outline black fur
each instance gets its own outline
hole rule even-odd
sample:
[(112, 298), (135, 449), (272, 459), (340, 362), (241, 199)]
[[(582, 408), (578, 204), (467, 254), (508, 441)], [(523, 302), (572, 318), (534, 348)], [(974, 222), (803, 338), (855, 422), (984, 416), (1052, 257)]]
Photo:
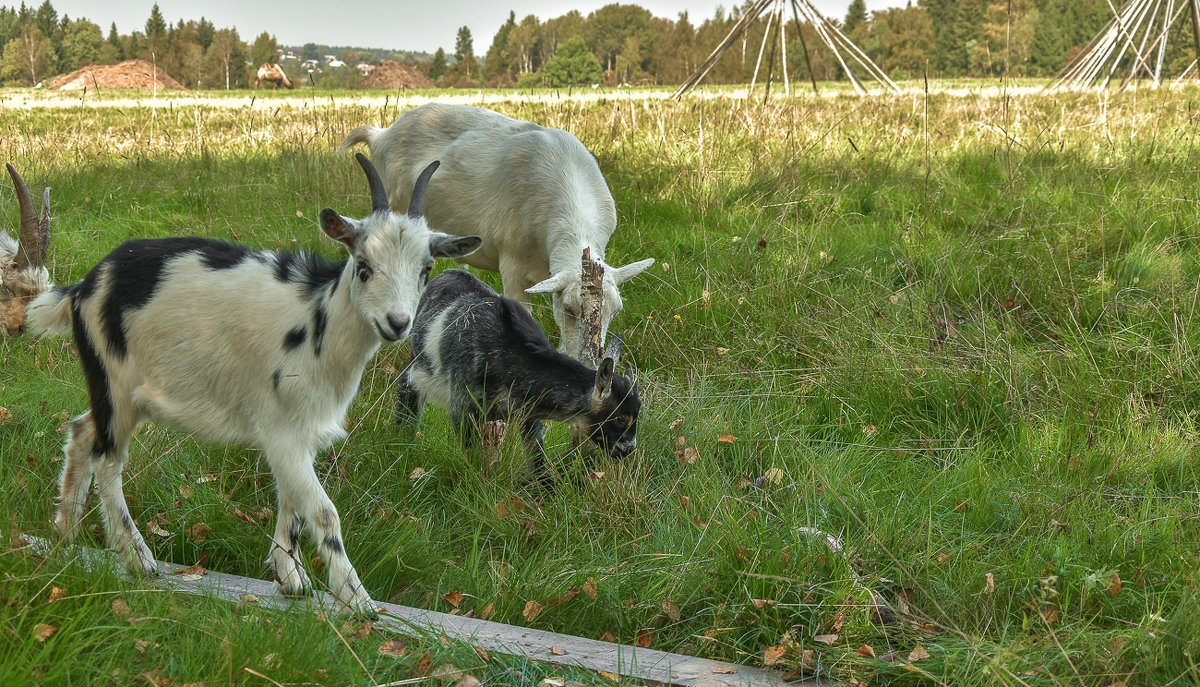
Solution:
[[(412, 340), (414, 358), (398, 379), (397, 418), (418, 415), (425, 395), (414, 382), (413, 372), (422, 372), (449, 383), (451, 391), (450, 417), (468, 443), (480, 421), (522, 418), (521, 432), (527, 447), (540, 451), (542, 420), (568, 421), (583, 426), (589, 439), (618, 459), (635, 443), (637, 418), (641, 408), (636, 386), (623, 376), (613, 374), (610, 392), (595, 409), (592, 400), (598, 373), (554, 349), (535, 320), (517, 301), (501, 296), (468, 272), (451, 268), (432, 280), (422, 297), (414, 320)], [(444, 313), (439, 351), (426, 349), (437, 334), (431, 326)]]
[(276, 369), (272, 376), (272, 381), (274, 390), (278, 392), (281, 381), (282, 373), (282, 369)]
[(301, 519), (293, 514), (289, 527), (288, 553), (291, 554), (295, 552), (300, 537), (301, 525)]
[(324, 543), (327, 548), (336, 553), (341, 553), (343, 550), (343, 546), (341, 540), (336, 536), (331, 535), (324, 538)]
[(327, 312), (323, 304), (319, 304), (315, 306), (313, 313), (313, 336), (312, 336), (315, 355), (320, 356), (322, 351), (323, 340), (327, 324), (328, 318)]
[(290, 352), (303, 344), (307, 336), (305, 326), (299, 325), (288, 331), (283, 342), (283, 349)]
[(303, 253), (279, 253), (277, 256), (274, 275), (277, 280), (286, 283), (297, 283), (302, 285), (305, 299), (314, 299), (322, 290), (328, 286), (330, 294), (337, 289), (340, 276), (345, 266), (345, 261), (332, 262), (319, 257)]
[(80, 310), (80, 300), (73, 300), (71, 304), (72, 310), (72, 326), (74, 339), (84, 373), (91, 403), (92, 419), (96, 428), (92, 450), (95, 455), (104, 454), (114, 446), (111, 424), (113, 413), (113, 404), (107, 372), (92, 342)]

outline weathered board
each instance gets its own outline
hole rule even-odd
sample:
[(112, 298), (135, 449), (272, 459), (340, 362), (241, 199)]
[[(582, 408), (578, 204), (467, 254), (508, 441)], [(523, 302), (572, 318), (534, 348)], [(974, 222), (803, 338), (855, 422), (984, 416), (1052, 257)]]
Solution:
[[(374, 623), (377, 628), (394, 630), (399, 633), (432, 632), (494, 652), (521, 656), (535, 661), (609, 672), (636, 679), (689, 687), (817, 687), (834, 683), (814, 677), (786, 683), (779, 672), (644, 648), (606, 642), (393, 604), (379, 602), (381, 617)], [(317, 607), (330, 611), (335, 609), (335, 601), (324, 592), (318, 592), (311, 598), (295, 599), (279, 595), (274, 582), (210, 571), (203, 575), (181, 575), (177, 572), (185, 567), (159, 561), (162, 575), (146, 580), (151, 584), (183, 593), (211, 596), (235, 602), (246, 602), (251, 595), (259, 606), (283, 610), (311, 610)], [(110, 552), (87, 548), (56, 547), (47, 539), (25, 536), (31, 547), (44, 553), (58, 552), (76, 554), (83, 565), (90, 567), (115, 565), (117, 561)]]

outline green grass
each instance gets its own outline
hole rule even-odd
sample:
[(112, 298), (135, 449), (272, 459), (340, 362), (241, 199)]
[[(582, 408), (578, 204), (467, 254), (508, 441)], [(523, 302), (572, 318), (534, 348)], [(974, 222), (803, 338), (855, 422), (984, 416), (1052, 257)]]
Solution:
[[(617, 200), (621, 223), (607, 253), (614, 264), (654, 255), (659, 264), (624, 287), (625, 310), (611, 328), (625, 334), (644, 389), (638, 452), (621, 464), (572, 453), (561, 426), (548, 436), (556, 490), (527, 490), (516, 450), (490, 475), (455, 445), (444, 414), (431, 410), (417, 436), (390, 421), (392, 377), (408, 355), (404, 345), (384, 350), (369, 367), (350, 415), (351, 437), (320, 456), (318, 471), (342, 515), (349, 555), (376, 599), (448, 611), (443, 593), (463, 591), (462, 611), (493, 609), (492, 620), (597, 638), (609, 631), (626, 643), (645, 629), (654, 648), (759, 664), (766, 646), (786, 647), (780, 665), (878, 684), (1189, 684), (1200, 682), (1200, 465), (1197, 447), (1200, 372), (1199, 89), (1005, 98), (988, 95), (812, 98), (749, 105), (736, 100), (503, 103), (496, 110), (573, 131), (597, 156)], [(197, 106), (0, 110), (0, 150), (35, 187), (54, 186), (53, 276), (69, 284), (126, 237), (194, 234), (337, 255), (313, 221), (322, 206), (361, 215), (370, 203), (357, 165), (332, 151), (354, 125), (391, 123), (399, 109), (317, 98), (302, 107), (231, 109)], [(338, 621), (179, 598), (50, 558), (12, 549), (0, 554), (0, 662), (3, 684), (127, 679), (154, 669), (177, 682), (264, 684), (248, 668), (282, 683), (371, 683), (414, 677), (424, 652), (500, 684), (525, 684), (561, 672), (511, 659), (484, 665), (469, 647), (418, 638), (401, 660), (379, 655), (380, 636), (354, 637)], [(247, 524), (233, 514), (275, 507), (270, 474), (253, 449), (201, 444), (175, 431), (150, 424), (135, 439), (125, 485), (134, 518), (170, 534), (147, 536), (159, 558), (260, 578), (272, 523)], [(87, 407), (82, 376), (67, 339), (1, 341), (0, 402), (14, 417), (0, 428), (0, 515), (6, 539), (27, 533), (50, 537), (63, 419)], [(875, 623), (849, 566), (891, 603), (906, 600), (907, 622)], [(813, 527), (842, 536), (850, 558), (836, 557), (798, 528)], [(114, 621), (113, 596), (162, 621)], [(598, 594), (549, 603), (592, 578)], [(81, 543), (103, 544), (96, 513)], [(694, 465), (677, 458), (679, 437), (699, 455)], [(33, 638), (37, 622), (60, 627), (45, 643)], [(203, 521), (213, 533), (198, 544), (185, 531)], [(522, 617), (530, 599), (548, 606), (532, 623)], [(11, 226), (17, 216), (11, 190), (0, 201)], [(909, 666), (906, 658), (919, 642), (931, 656)], [(896, 661), (858, 657), (863, 643)], [(55, 585), (72, 597), (48, 604)], [(535, 311), (554, 336), (548, 308)]]

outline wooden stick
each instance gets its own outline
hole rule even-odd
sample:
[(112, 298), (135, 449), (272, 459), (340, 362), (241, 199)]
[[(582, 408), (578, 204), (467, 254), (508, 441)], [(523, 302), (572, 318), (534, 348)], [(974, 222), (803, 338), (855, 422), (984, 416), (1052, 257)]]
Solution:
[(583, 364), (593, 369), (598, 366), (605, 343), (602, 339), (603, 287), (603, 279), (604, 271), (602, 263), (591, 259), (590, 248), (585, 248), (582, 253), (581, 306), (580, 318), (581, 332), (581, 346), (580, 359)]
[(1193, 36), (1196, 50), (1197, 60), (1200, 63), (1200, 0), (1191, 0)]
[[(435, 634), (489, 651), (522, 657), (539, 662), (614, 673), (635, 679), (689, 687), (784, 687), (783, 674), (775, 671), (544, 631), (387, 603), (376, 603), (381, 616), (373, 626), (411, 636)], [(160, 576), (141, 579), (152, 586), (184, 594), (205, 596), (282, 611), (337, 611), (336, 602), (331, 595), (317, 590), (310, 599), (279, 596), (275, 582), (210, 571), (201, 576), (178, 575), (184, 567), (159, 561)], [(33, 551), (45, 556), (59, 552), (75, 558), (86, 570), (119, 569), (120, 563), (115, 553), (91, 548), (58, 546), (45, 539), (28, 535), (23, 537)], [(799, 681), (785, 683), (791, 687), (834, 686), (832, 681), (805, 678)]]
[(811, 82), (814, 90), (814, 95), (819, 93), (817, 84), (810, 60), (809, 53), (803, 33), (803, 24), (800, 20), (796, 5), (798, 0), (791, 0), (794, 20), (796, 21), (798, 34), (800, 40), (806, 67), (809, 73)]

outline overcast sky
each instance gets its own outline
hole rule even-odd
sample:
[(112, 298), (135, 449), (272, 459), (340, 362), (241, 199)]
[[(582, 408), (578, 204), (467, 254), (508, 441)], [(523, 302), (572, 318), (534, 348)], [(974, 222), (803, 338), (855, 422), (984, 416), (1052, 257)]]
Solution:
[[(530, 13), (544, 20), (577, 8), (584, 15), (614, 0), (425, 0), (417, 3), (410, 0), (286, 0), (158, 0), (159, 7), (168, 23), (207, 17), (218, 28), (235, 27), (243, 40), (251, 41), (264, 30), (270, 32), (283, 45), (321, 44), (434, 52), (439, 46), (453, 52), (456, 30), (464, 24), (471, 29), (476, 55), (485, 53), (494, 35), (512, 9), (519, 19)], [(65, 14), (73, 18), (85, 17), (100, 25), (106, 36), (113, 21), (121, 34), (142, 30), (155, 0), (125, 0), (121, 2), (98, 2), (94, 0), (50, 0), (60, 16)], [(688, 0), (633, 0), (656, 16), (672, 18), (687, 10), (694, 25), (713, 15), (718, 5), (732, 7), (738, 1)], [(843, 18), (850, 0), (813, 0), (819, 11), (830, 17)], [(868, 10), (904, 5), (904, 0), (865, 0)], [(26, 0), (34, 8), (41, 3), (37, 0)]]

